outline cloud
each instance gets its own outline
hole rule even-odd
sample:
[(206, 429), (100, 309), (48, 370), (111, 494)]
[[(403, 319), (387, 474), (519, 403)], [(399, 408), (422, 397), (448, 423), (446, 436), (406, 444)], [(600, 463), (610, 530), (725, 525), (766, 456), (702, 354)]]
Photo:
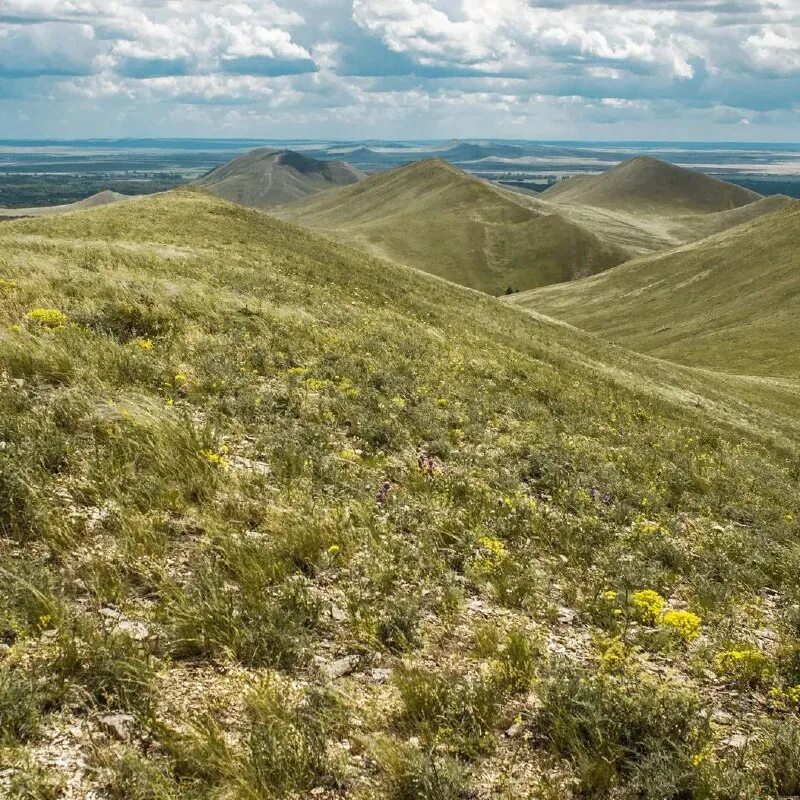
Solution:
[(349, 136), (393, 123), (420, 136), (458, 134), (462, 125), (484, 126), (486, 135), (515, 126), (528, 126), (531, 137), (560, 125), (568, 139), (580, 135), (581, 126), (614, 126), (627, 137), (630, 123), (666, 136), (673, 129), (683, 139), (708, 124), (765, 126), (797, 124), (800, 68), (800, 5), (794, 0), (440, 0), (205, 0), (0, 0), (0, 96), (5, 114), (10, 104), (65, 103), (102, 115), (102, 108), (130, 109), (162, 126), (164, 105), (173, 105), (170, 125), (184, 119), (189, 133), (197, 133), (197, 115), (189, 108), (204, 109), (211, 125), (249, 125), (262, 118), (295, 131), (297, 124), (321, 125), (355, 125)]
[(69, 26), (70, 36), (64, 36), (64, 26), (57, 23), (48, 23), (32, 27), (16, 26), (5, 28), (0, 27), (0, 76), (12, 79), (23, 79), (42, 76), (63, 77), (85, 76), (93, 73), (96, 68), (95, 59), (97, 52), (93, 41), (91, 28), (86, 26)]
[(292, 75), (317, 72), (319, 68), (311, 58), (283, 59), (260, 55), (250, 55), (252, 56), (224, 57), (221, 61), (221, 71), (226, 74), (239, 75), (259, 75), (269, 77)]

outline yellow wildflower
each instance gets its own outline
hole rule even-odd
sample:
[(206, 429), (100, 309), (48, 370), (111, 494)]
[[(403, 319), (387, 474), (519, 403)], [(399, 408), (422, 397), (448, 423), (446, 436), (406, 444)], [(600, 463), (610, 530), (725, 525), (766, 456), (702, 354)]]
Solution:
[(37, 308), (30, 311), (27, 315), (28, 320), (37, 325), (48, 330), (54, 330), (62, 327), (66, 324), (67, 320), (66, 316), (59, 310), (50, 308)]
[(717, 654), (715, 661), (717, 671), (729, 680), (736, 682), (753, 686), (758, 684), (772, 672), (773, 666), (769, 658), (759, 650), (748, 648), (737, 650), (724, 651)]
[(206, 460), (221, 467), (225, 467), (229, 466), (229, 462), (221, 452), (217, 452), (208, 448), (202, 453)]
[(665, 599), (654, 590), (647, 589), (634, 593), (631, 598), (632, 603), (639, 615), (642, 621), (648, 624), (655, 624), (660, 617), (666, 603)]
[(694, 640), (700, 635), (701, 621), (700, 617), (691, 612), (682, 610), (666, 610), (661, 617), (661, 623), (668, 628), (672, 629), (683, 640), (688, 643)]

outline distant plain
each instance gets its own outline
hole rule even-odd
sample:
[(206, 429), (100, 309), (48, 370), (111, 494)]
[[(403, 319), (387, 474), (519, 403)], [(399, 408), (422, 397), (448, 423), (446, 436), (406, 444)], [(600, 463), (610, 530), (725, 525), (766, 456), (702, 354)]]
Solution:
[(444, 141), (386, 142), (343, 142), (300, 140), (230, 139), (18, 140), (0, 140), (0, 207), (25, 207), (71, 203), (107, 189), (127, 194), (141, 194), (169, 189), (189, 182), (255, 147), (289, 148), (321, 160), (344, 160), (368, 174), (436, 155), (480, 177), (536, 190), (543, 189), (559, 178), (576, 174), (595, 174), (637, 155), (650, 155), (669, 162), (697, 169), (764, 194), (784, 194), (800, 198), (800, 145), (763, 143), (593, 142), (490, 141), (475, 143)]

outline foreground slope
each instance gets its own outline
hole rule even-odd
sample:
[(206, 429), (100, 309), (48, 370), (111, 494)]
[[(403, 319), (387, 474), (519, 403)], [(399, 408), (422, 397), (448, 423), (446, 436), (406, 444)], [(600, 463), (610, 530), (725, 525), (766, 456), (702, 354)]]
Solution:
[(628, 254), (547, 207), (530, 202), (521, 195), (487, 184), (439, 159), (429, 159), (373, 176), (358, 185), (274, 210), (275, 214), (313, 229), (334, 234), (394, 260), (487, 293), (500, 294), (508, 288), (525, 289), (592, 274), (626, 260)]
[(685, 247), (630, 262), (599, 276), (564, 287), (527, 293), (514, 299), (524, 306), (555, 316), (582, 328), (598, 332), (636, 350), (683, 363), (745, 374), (800, 377), (800, 206), (798, 202), (789, 207)]
[(337, 187), (355, 183), (363, 178), (364, 174), (342, 161), (319, 161), (294, 151), (259, 148), (223, 165), (196, 181), (194, 185), (207, 191), (216, 196), (251, 208), (264, 209), (316, 194)]
[(0, 794), (14, 798), (54, 797), (62, 780), (73, 797), (242, 798), (337, 797), (361, 800), (484, 796), (630, 799), (786, 796), (796, 790), (800, 744), (795, 695), (800, 634), (793, 609), (798, 597), (797, 398), (774, 383), (717, 376), (631, 354), (592, 336), (199, 193), (181, 192), (50, 219), (0, 225), (0, 760)]
[(585, 205), (650, 214), (714, 213), (743, 206), (762, 198), (759, 194), (701, 173), (681, 167), (653, 158), (644, 156), (631, 159), (599, 175), (593, 176), (579, 176), (562, 181), (542, 193), (543, 198), (559, 202)]

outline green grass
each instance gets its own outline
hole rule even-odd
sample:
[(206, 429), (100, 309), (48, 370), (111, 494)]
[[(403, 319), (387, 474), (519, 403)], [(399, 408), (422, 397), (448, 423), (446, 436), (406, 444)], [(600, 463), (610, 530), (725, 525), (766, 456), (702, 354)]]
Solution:
[(512, 297), (510, 301), (564, 320), (579, 327), (600, 334), (633, 349), (676, 362), (722, 371), (780, 379), (800, 377), (797, 318), (800, 311), (800, 274), (798, 270), (797, 239), (800, 228), (800, 208), (797, 204), (696, 243), (639, 259), (583, 281), (538, 290)]
[(364, 182), (272, 210), (275, 215), (358, 244), (395, 261), (496, 296), (504, 293), (510, 287), (518, 291), (596, 273), (627, 260), (628, 251), (606, 242), (601, 236), (559, 215), (556, 208), (539, 208), (536, 202), (516, 193), (487, 184), (436, 158), (369, 177)]
[[(493, 789), (532, 797), (591, 796), (611, 785), (620, 797), (641, 797), (648, 780), (673, 797), (763, 796), (795, 781), (789, 765), (773, 775), (764, 765), (793, 764), (797, 674), (790, 656), (800, 648), (798, 498), (800, 421), (790, 388), (717, 374), (641, 357), (558, 323), (195, 192), (180, 192), (58, 218), (6, 223), (0, 230), (0, 633), (3, 790), (31, 797), (52, 779), (44, 759), (54, 739), (89, 764), (79, 789), (115, 797), (206, 798), (281, 796), (320, 790), (328, 797), (458, 798)], [(701, 637), (689, 644), (666, 640), (663, 629), (640, 620), (630, 597), (645, 588), (701, 618)], [(716, 672), (719, 654), (735, 646), (761, 649), (773, 665), (759, 693)], [(132, 715), (130, 741), (118, 743), (102, 733), (97, 719), (112, 712)], [(330, 682), (326, 665), (348, 654), (359, 657), (353, 673)], [(734, 727), (708, 727), (698, 709), (735, 712)], [(723, 741), (731, 731), (753, 744), (733, 763)], [(650, 693), (657, 665), (675, 677)], [(774, 649), (758, 637), (769, 628)]]
[(581, 176), (559, 183), (540, 196), (498, 188), (435, 158), (378, 174), (358, 184), (271, 209), (272, 214), (355, 244), (392, 260), (493, 295), (570, 283), (639, 257), (693, 242), (776, 211), (792, 202), (787, 196), (763, 197), (739, 187), (653, 159), (638, 158), (599, 176)]

